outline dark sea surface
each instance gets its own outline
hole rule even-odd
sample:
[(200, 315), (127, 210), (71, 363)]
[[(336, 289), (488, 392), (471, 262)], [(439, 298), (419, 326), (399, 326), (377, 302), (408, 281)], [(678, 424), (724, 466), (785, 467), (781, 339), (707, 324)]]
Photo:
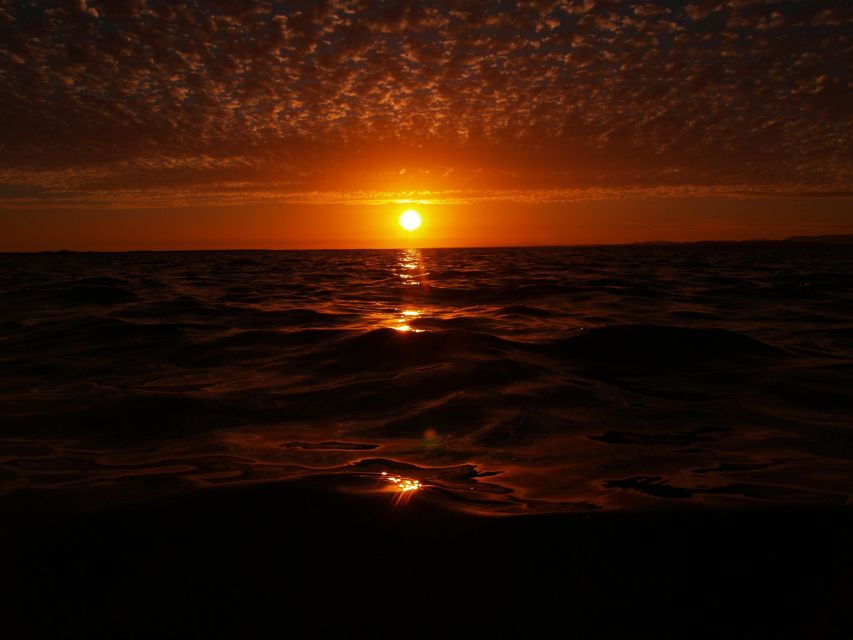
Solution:
[(336, 491), (371, 492), (398, 488), (389, 478), (421, 483), (415, 497), (482, 514), (651, 510), (688, 505), (733, 508), (778, 505), (845, 505), (853, 494), (853, 251), (846, 247), (769, 244), (725, 244), (621, 247), (350, 251), (0, 254), (0, 495), (9, 500), (52, 501), (72, 509), (89, 504), (116, 504), (207, 487), (302, 479)]

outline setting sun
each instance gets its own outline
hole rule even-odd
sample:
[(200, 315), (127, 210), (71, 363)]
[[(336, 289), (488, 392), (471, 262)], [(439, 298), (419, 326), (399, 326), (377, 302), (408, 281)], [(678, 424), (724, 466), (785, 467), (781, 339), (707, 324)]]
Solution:
[(422, 223), (422, 216), (416, 211), (411, 209), (402, 213), (399, 219), (399, 223), (406, 231), (413, 231), (419, 228)]

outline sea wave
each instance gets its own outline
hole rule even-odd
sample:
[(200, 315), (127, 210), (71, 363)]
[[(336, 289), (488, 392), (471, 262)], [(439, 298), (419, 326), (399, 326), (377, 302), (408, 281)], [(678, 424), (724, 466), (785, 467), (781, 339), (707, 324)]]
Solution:
[(0, 255), (0, 495), (36, 490), (104, 495), (130, 485), (140, 494), (240, 483), (323, 478), (347, 487), (382, 487), (384, 474), (417, 478), (421, 495), (476, 512), (509, 513), (595, 509), (643, 509), (687, 501), (707, 505), (847, 502), (853, 490), (853, 439), (849, 427), (853, 381), (853, 257), (840, 248), (789, 247), (776, 249), (676, 246), (661, 248), (528, 249), (318, 252), (232, 252)]

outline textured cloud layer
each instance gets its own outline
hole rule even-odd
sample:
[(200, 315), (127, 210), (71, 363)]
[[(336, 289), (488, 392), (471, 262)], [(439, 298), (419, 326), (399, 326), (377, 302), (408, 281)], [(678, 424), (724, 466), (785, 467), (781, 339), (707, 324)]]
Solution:
[(430, 191), (455, 197), (486, 197), (501, 192), (556, 198), (605, 193), (845, 193), (853, 189), (853, 91), (853, 5), (847, 0), (700, 0), (695, 3), (600, 0), (505, 2), (250, 2), (246, 0), (69, 0), (0, 2), (0, 184), (3, 202), (130, 203), (215, 200), (368, 198)]

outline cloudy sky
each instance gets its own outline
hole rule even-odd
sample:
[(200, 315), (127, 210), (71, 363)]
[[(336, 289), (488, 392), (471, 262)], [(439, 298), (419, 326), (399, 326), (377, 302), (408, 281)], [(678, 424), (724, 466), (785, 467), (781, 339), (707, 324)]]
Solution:
[(399, 241), (385, 221), (407, 200), (420, 201), (425, 216), (424, 241), (442, 244), (592, 242), (670, 239), (777, 237), (799, 233), (853, 232), (853, 4), (848, 0), (702, 0), (692, 2), (590, 0), (471, 2), (285, 2), (146, 0), (0, 1), (0, 249), (240, 246), (389, 246)]

